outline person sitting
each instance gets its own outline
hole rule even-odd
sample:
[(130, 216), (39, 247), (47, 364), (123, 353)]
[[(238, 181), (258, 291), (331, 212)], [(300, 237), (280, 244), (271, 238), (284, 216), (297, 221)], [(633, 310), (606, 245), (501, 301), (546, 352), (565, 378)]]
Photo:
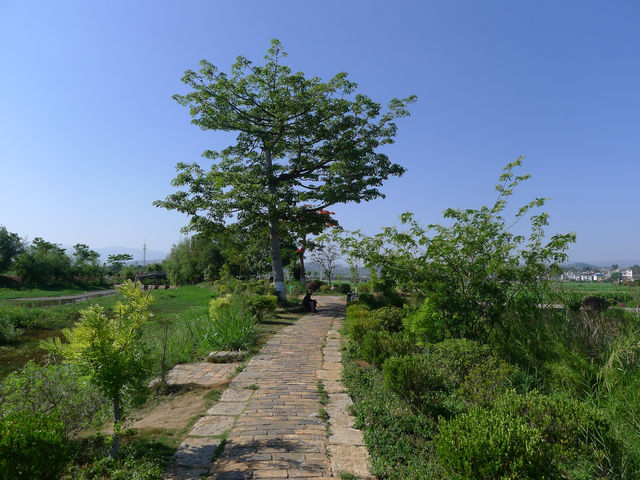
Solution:
[(302, 306), (305, 311), (308, 311), (313, 313), (317, 312), (317, 301), (312, 299), (311, 296), (311, 290), (307, 290), (307, 292), (305, 296), (302, 301)]

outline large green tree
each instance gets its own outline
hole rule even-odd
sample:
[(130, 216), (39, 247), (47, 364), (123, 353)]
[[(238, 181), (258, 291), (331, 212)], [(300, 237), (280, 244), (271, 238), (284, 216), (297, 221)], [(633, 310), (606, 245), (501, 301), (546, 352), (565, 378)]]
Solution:
[(349, 80), (346, 73), (339, 73), (326, 83), (315, 77), (308, 78), (282, 63), (286, 54), (278, 40), (273, 40), (263, 65), (259, 67), (240, 55), (228, 75), (204, 59), (200, 63), (200, 72), (187, 71), (182, 80), (192, 91), (173, 97), (181, 104), (189, 107), (193, 123), (204, 130), (237, 132), (236, 143), (220, 151), (206, 150), (202, 156), (214, 162), (208, 171), (197, 164), (179, 163), (173, 185), (184, 189), (153, 204), (190, 215), (189, 230), (199, 231), (233, 220), (247, 228), (265, 229), (268, 233), (275, 287), (281, 297), (285, 293), (280, 241), (282, 221), (303, 209), (313, 211), (338, 203), (367, 201), (383, 195), (378, 188), (387, 177), (401, 175), (405, 170), (378, 150), (380, 146), (392, 143), (396, 133), (394, 119), (408, 115), (407, 106), (415, 97), (391, 100), (386, 110), (366, 96), (356, 93), (357, 84)]
[(9, 268), (16, 256), (24, 250), (24, 245), (18, 234), (7, 231), (6, 227), (0, 225), (0, 273), (4, 272)]

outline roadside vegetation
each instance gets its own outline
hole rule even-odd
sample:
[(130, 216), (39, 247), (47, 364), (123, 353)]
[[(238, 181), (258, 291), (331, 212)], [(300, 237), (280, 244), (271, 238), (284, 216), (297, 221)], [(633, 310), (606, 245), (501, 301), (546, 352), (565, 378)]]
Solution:
[[(363, 295), (347, 309), (346, 332), (349, 338), (346, 353), (344, 380), (353, 399), (357, 427), (363, 430), (376, 476), (391, 479), (527, 479), (550, 478), (589, 479), (632, 479), (640, 477), (640, 428), (635, 420), (640, 414), (640, 320), (636, 314), (610, 307), (606, 301), (578, 301), (562, 292), (552, 292), (554, 285), (548, 280), (565, 259), (566, 248), (574, 239), (572, 235), (545, 235), (546, 214), (534, 212), (545, 203), (539, 198), (519, 209), (514, 220), (502, 216), (514, 188), (529, 176), (515, 176), (519, 161), (507, 166), (498, 186), (498, 201), (490, 208), (445, 211), (448, 226), (433, 225), (425, 230), (408, 214), (403, 217), (410, 228), (405, 232), (390, 228), (375, 237), (351, 236), (349, 243), (352, 253), (380, 272), (375, 295)], [(513, 234), (509, 226), (529, 218), (530, 233), (527, 237)], [(548, 305), (550, 297), (560, 305)]]
[[(37, 345), (39, 364), (31, 360), (22, 367), (15, 365), (4, 371), (6, 375), (0, 384), (0, 478), (38, 478), (101, 479), (124, 478), (159, 479), (184, 432), (133, 431), (126, 428), (126, 418), (144, 404), (151, 393), (147, 385), (154, 378), (160, 378), (161, 384), (156, 384), (153, 403), (167, 401), (180, 393), (161, 385), (168, 371), (177, 363), (201, 361), (210, 351), (242, 348), (251, 356), (271, 334), (299, 319), (299, 302), (293, 297), (279, 305), (272, 288), (266, 281), (244, 282), (231, 277), (222, 281), (168, 290), (145, 291), (141, 284), (125, 283), (118, 297), (100, 299), (90, 304), (36, 309), (22, 306), (0, 306), (0, 313), (19, 329), (33, 331), (53, 329), (56, 333), (51, 339)], [(103, 434), (103, 423), (109, 421), (114, 425), (112, 438)], [(9, 343), (4, 349), (18, 348), (19, 343)]]

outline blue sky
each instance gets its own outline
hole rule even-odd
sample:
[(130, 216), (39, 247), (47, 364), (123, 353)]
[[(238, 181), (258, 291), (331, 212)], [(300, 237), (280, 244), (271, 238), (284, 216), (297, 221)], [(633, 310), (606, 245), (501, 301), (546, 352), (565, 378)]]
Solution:
[(274, 36), (284, 42), (292, 68), (327, 79), (339, 71), (346, 71), (364, 93), (381, 102), (415, 93), (419, 98), (409, 119), (401, 119), (396, 143), (386, 149), (391, 159), (407, 168), (406, 174), (385, 184), (386, 199), (358, 205), (335, 206), (336, 215), (344, 227), (374, 233), (383, 226), (395, 223), (400, 212), (411, 209), (423, 223), (438, 222), (446, 207), (473, 207), (493, 201), (493, 185), (504, 164), (523, 154), (527, 156), (523, 170), (533, 175), (516, 196), (515, 204), (537, 195), (553, 197), (546, 210), (552, 215), (550, 233), (576, 231), (579, 240), (570, 252), (573, 260), (629, 259), (640, 258), (640, 86), (640, 4), (636, 1), (510, 1), (242, 1), (111, 1), (107, 2), (0, 0), (0, 225), (31, 239), (37, 235), (61, 244), (86, 243), (94, 247), (120, 245), (168, 251), (181, 237), (179, 230), (188, 221), (183, 215), (153, 207), (151, 203), (168, 195), (177, 161), (196, 162), (205, 148), (221, 148), (231, 139), (228, 135), (202, 131), (191, 125), (187, 109), (173, 102), (171, 95), (187, 91), (180, 80), (185, 69), (194, 69), (203, 57), (225, 70), (240, 53), (259, 63)]

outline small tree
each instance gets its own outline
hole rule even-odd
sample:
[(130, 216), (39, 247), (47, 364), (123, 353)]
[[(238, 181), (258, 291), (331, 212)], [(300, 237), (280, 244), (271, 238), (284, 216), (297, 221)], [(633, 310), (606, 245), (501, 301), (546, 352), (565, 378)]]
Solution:
[(323, 270), (327, 274), (329, 287), (331, 287), (332, 274), (336, 267), (336, 262), (340, 257), (340, 253), (336, 245), (329, 243), (321, 244), (317, 247), (312, 256), (313, 260), (320, 264)]
[(118, 454), (121, 427), (124, 416), (125, 400), (142, 401), (146, 392), (146, 381), (150, 373), (150, 354), (142, 339), (144, 326), (151, 316), (147, 309), (153, 298), (141, 291), (141, 283), (128, 281), (120, 287), (120, 292), (124, 297), (124, 303), (118, 302), (114, 308), (112, 315), (108, 315), (101, 305), (93, 305), (82, 311), (82, 315), (77, 325), (71, 329), (64, 329), (63, 333), (68, 343), (57, 340), (42, 345), (60, 353), (68, 360), (78, 363), (82, 370), (89, 376), (90, 380), (113, 403), (113, 439), (110, 452), (110, 458), (116, 458)]
[(86, 280), (93, 278), (99, 278), (101, 274), (101, 270), (99, 262), (99, 254), (91, 249), (85, 244), (74, 244), (73, 263), (73, 268), (74, 274)]
[(133, 260), (133, 256), (129, 254), (123, 254), (114, 254), (108, 256), (108, 261), (112, 268), (113, 272), (119, 272), (123, 267), (125, 262)]
[[(505, 218), (504, 213), (509, 199), (517, 185), (528, 179), (529, 175), (516, 176), (513, 170), (521, 165), (522, 157), (505, 166), (496, 189), (498, 197), (492, 207), (484, 206), (478, 209), (447, 209), (444, 214), (450, 225), (430, 225), (425, 229), (407, 212), (401, 216), (402, 222), (410, 228), (402, 232), (393, 227), (386, 228), (383, 233), (372, 237), (361, 236), (352, 241), (352, 256), (366, 259), (368, 268), (378, 268), (383, 281), (392, 281), (405, 291), (413, 291), (428, 299), (441, 315), (451, 335), (484, 340), (494, 328), (506, 326), (507, 317), (517, 311), (521, 316), (539, 312), (539, 306), (544, 303), (549, 277), (567, 257), (566, 250), (575, 239), (575, 234), (558, 234), (547, 238), (543, 229), (548, 225), (548, 214), (532, 212), (545, 204), (546, 198), (537, 198), (518, 209), (513, 218)], [(530, 224), (530, 234), (526, 236), (514, 233), (513, 227), (528, 216)]]

